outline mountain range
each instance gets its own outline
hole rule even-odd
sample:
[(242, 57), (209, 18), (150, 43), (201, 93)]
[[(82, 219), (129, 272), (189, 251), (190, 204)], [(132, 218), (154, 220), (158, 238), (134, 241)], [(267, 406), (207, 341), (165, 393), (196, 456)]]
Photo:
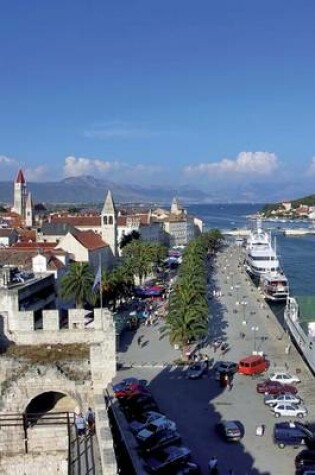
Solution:
[[(102, 203), (109, 189), (111, 190), (115, 201), (119, 203), (137, 202), (146, 203), (169, 203), (176, 195), (182, 203), (245, 203), (256, 202), (260, 203), (288, 201), (303, 195), (313, 193), (313, 184), (304, 182), (299, 183), (282, 183), (282, 187), (276, 186), (272, 183), (265, 183), (245, 182), (241, 184), (236, 182), (228, 184), (218, 181), (207, 189), (198, 189), (198, 185), (177, 185), (175, 182), (173, 187), (165, 185), (146, 185), (124, 184), (90, 176), (82, 176), (78, 177), (69, 177), (60, 181), (34, 182), (27, 182), (27, 190), (32, 192), (33, 203), (63, 203), (71, 204), (86, 203)], [(0, 203), (13, 203), (13, 181), (1, 181), (0, 186)]]
[[(164, 186), (155, 186), (151, 185), (147, 187), (135, 185), (116, 183), (106, 180), (98, 179), (91, 176), (82, 176), (78, 177), (70, 177), (57, 182), (27, 182), (27, 190), (32, 192), (32, 198), (34, 203), (88, 203), (96, 203), (103, 202), (109, 189), (110, 189), (116, 202), (125, 203), (129, 202), (160, 203), (170, 203), (172, 199), (176, 196), (184, 202), (194, 203), (211, 202), (213, 199), (211, 195), (199, 190), (184, 186), (172, 189)], [(13, 203), (13, 183), (4, 181), (0, 183), (0, 202), (5, 203)]]

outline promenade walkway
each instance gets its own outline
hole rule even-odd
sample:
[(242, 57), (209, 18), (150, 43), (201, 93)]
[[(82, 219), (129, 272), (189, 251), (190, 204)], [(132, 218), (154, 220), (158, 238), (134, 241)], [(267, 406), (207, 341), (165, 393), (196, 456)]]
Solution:
[[(171, 347), (167, 337), (161, 338), (159, 330), (163, 322), (152, 326), (140, 327), (136, 333), (126, 333), (122, 339), (119, 360), (124, 366), (117, 376), (117, 380), (132, 375), (148, 379), (153, 393), (162, 411), (176, 421), (177, 427), (183, 438), (183, 443), (191, 448), (195, 460), (200, 464), (203, 474), (207, 474), (207, 462), (212, 455), (218, 456), (222, 475), (233, 467), (235, 475), (287, 475), (294, 474), (294, 457), (297, 452), (290, 448), (280, 450), (272, 443), (272, 431), (275, 420), (271, 413), (263, 403), (263, 396), (256, 394), (257, 379), (238, 375), (234, 379), (233, 391), (223, 391), (215, 380), (213, 371), (199, 381), (186, 380), (186, 367), (176, 367), (174, 363), (180, 352)], [(312, 391), (313, 377), (308, 368), (292, 344), (288, 355), (286, 350), (290, 342), (287, 335), (268, 306), (239, 263), (242, 259), (241, 248), (231, 245), (219, 252), (214, 261), (209, 279), (209, 295), (213, 296), (213, 289), (221, 293), (220, 297), (210, 298), (209, 304), (213, 318), (213, 332), (210, 336), (210, 342), (216, 339), (225, 340), (231, 349), (223, 356), (210, 345), (201, 351), (208, 354), (211, 362), (222, 359), (237, 361), (242, 357), (249, 355), (255, 350), (264, 353), (271, 362), (271, 369), (287, 367), (294, 373), (299, 368), (301, 380), (299, 390), (310, 412), (310, 420), (315, 412), (315, 396)], [(222, 418), (242, 420), (246, 430), (244, 438), (240, 444), (225, 444), (214, 433), (214, 424)], [(263, 438), (256, 436), (256, 426), (264, 423), (267, 429)], [(138, 338), (142, 334), (142, 343), (138, 345)]]

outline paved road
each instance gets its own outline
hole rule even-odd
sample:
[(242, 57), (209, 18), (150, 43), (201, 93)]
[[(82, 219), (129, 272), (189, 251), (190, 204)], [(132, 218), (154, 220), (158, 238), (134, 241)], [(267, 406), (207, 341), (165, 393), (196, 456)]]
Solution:
[[(289, 475), (294, 473), (294, 457), (297, 451), (291, 448), (279, 449), (272, 443), (272, 431), (275, 420), (262, 401), (263, 397), (256, 393), (257, 380), (249, 377), (236, 375), (232, 391), (222, 390), (214, 379), (212, 371), (201, 380), (193, 381), (186, 378), (186, 369), (166, 364), (171, 363), (176, 359), (178, 352), (171, 348), (166, 338), (160, 339), (158, 326), (140, 328), (136, 335), (128, 334), (123, 345), (124, 351), (119, 354), (120, 360), (134, 367), (119, 372), (117, 379), (131, 375), (147, 378), (161, 410), (176, 422), (185, 444), (191, 448), (194, 458), (201, 466), (203, 475), (207, 473), (207, 462), (212, 455), (216, 455), (220, 463), (220, 474), (225, 475), (231, 467), (237, 475)], [(312, 389), (313, 377), (294, 348), (287, 355), (285, 350), (288, 345), (288, 338), (274, 316), (269, 307), (265, 305), (258, 291), (239, 266), (240, 250), (232, 246), (219, 253), (213, 265), (212, 277), (209, 283), (209, 294), (214, 289), (221, 291), (222, 296), (209, 300), (214, 322), (214, 332), (211, 338), (224, 338), (230, 346), (230, 350), (223, 358), (235, 361), (246, 355), (251, 354), (254, 349), (264, 352), (271, 361), (271, 368), (282, 367), (286, 364), (293, 372), (298, 368), (301, 372), (300, 391), (310, 411), (310, 420), (314, 412), (315, 400)], [(229, 419), (240, 419), (245, 425), (245, 436), (240, 444), (227, 444), (219, 439), (214, 432), (214, 425), (220, 418)], [(209, 347), (204, 350), (214, 362), (222, 357)], [(267, 428), (263, 437), (256, 436), (256, 426), (264, 423)], [(144, 336), (143, 340), (146, 344), (142, 347), (137, 344), (137, 338), (140, 334)], [(246, 338), (241, 338), (240, 333), (244, 333)]]

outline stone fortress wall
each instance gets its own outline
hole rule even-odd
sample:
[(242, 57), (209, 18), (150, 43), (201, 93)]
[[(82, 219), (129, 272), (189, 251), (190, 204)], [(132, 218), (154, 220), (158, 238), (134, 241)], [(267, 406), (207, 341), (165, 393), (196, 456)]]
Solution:
[[(45, 364), (33, 365), (22, 359), (13, 359), (2, 355), (0, 369), (1, 396), (0, 403), (0, 416), (9, 413), (24, 413), (30, 402), (39, 395), (48, 392), (62, 393), (73, 401), (74, 410), (86, 410), (88, 406), (92, 406), (96, 414), (96, 428), (101, 458), (103, 474), (113, 475), (117, 473), (113, 444), (107, 413), (105, 409), (104, 390), (115, 375), (116, 365), (115, 328), (111, 312), (106, 309), (94, 309), (94, 321), (87, 325), (86, 315), (90, 312), (82, 309), (69, 309), (68, 328), (60, 328), (60, 316), (58, 310), (42, 310), (42, 329), (35, 329), (35, 320), (33, 311), (1, 312), (4, 337), (18, 345), (34, 346), (39, 345), (61, 345), (65, 345), (82, 343), (89, 346), (89, 361), (71, 362), (70, 366)], [(23, 428), (15, 427), (2, 427), (0, 443), (0, 473), (18, 473), (25, 444)], [(67, 435), (62, 427), (55, 426), (48, 438), (48, 431), (39, 426), (35, 426), (29, 431), (28, 450), (36, 456), (34, 460), (39, 467), (39, 454), (43, 452), (51, 455), (55, 453), (58, 466), (58, 473), (64, 473), (61, 469), (63, 465), (58, 458), (58, 449), (69, 446), (65, 443)], [(30, 464), (29, 469), (25, 468), (26, 475), (36, 473), (32, 458), (23, 456), (24, 464)], [(52, 474), (56, 468), (51, 457)], [(7, 464), (10, 468), (10, 472), (5, 472)]]

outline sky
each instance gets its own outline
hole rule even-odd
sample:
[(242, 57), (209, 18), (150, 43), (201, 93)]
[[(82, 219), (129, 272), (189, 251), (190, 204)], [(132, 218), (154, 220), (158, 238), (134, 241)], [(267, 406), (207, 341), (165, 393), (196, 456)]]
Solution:
[(71, 176), (89, 175), (123, 183), (174, 186), (187, 185), (205, 190), (216, 190), (224, 195), (225, 188), (238, 187), (240, 195), (259, 196), (259, 190), (281, 193), (285, 199), (313, 191), (315, 172), (315, 4), (314, 0), (265, 0), (261, 2), (250, 0), (158, 0), (31, 0), (23, 1), (1, 2), (0, 29), (0, 181), (14, 178), (19, 167), (25, 171), (27, 181), (55, 181)]

